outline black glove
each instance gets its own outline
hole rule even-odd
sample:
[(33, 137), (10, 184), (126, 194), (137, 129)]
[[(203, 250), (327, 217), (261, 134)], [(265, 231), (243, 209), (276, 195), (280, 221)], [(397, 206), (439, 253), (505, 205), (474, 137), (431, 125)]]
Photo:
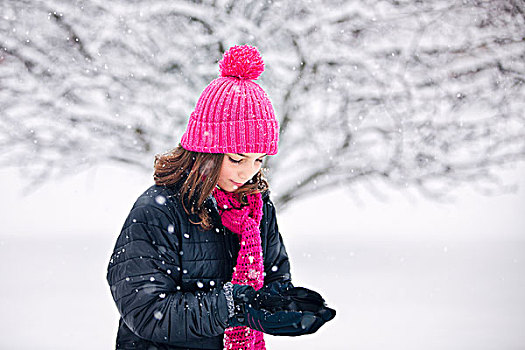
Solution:
[[(336, 314), (335, 310), (327, 306), (325, 301), (320, 294), (312, 290), (302, 287), (294, 287), (290, 289), (283, 289), (282, 296), (290, 298), (295, 304), (296, 308), (295, 310), (306, 311), (311, 312), (318, 316), (325, 322), (332, 320)], [(294, 310), (293, 308), (290, 310)]]
[(278, 280), (263, 286), (259, 291), (263, 291), (272, 294), (277, 294), (281, 295), (284, 291), (291, 289), (294, 287), (291, 281), (284, 281)]
[(323, 319), (326, 323), (335, 317), (336, 311), (326, 306), (326, 302), (320, 294), (312, 290), (301, 287), (294, 287), (292, 283), (288, 281), (284, 282), (278, 281), (274, 281), (262, 287), (260, 290), (268, 293), (280, 295), (290, 299), (293, 303), (289, 305), (291, 307), (286, 310), (295, 311), (307, 311), (312, 312)]
[(233, 284), (233, 289), (232, 293), (235, 309), (235, 315), (228, 320), (229, 327), (246, 326), (251, 328), (272, 335), (281, 336), (296, 336), (310, 333), (310, 326), (314, 326), (311, 315), (298, 311), (291, 311), (294, 307), (294, 302), (289, 298), (284, 297), (277, 294), (272, 294), (262, 291), (256, 291), (252, 286), (239, 285)]
[(293, 301), (288, 306), (290, 311), (300, 311), (304, 314), (302, 322), (302, 325), (309, 329), (309, 334), (314, 333), (325, 323), (331, 320), (335, 317), (336, 313), (334, 309), (327, 307), (325, 301), (320, 294), (312, 290), (302, 287), (294, 287), (291, 282), (286, 282), (274, 281), (260, 289), (272, 294), (278, 294)]

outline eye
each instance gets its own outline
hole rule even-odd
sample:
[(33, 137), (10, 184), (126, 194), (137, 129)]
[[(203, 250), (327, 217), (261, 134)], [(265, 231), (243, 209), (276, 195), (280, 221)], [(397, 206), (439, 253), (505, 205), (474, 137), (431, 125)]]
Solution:
[[(234, 160), (233, 158), (229, 157), (228, 157), (231, 162), (237, 164), (239, 164), (242, 160), (243, 159), (239, 160)], [(257, 161), (261, 163), (263, 163), (263, 159), (258, 159), (255, 161)]]
[(233, 159), (230, 157), (228, 157), (229, 159), (232, 163), (236, 163), (237, 164), (241, 162), (243, 160), (238, 160), (238, 161)]

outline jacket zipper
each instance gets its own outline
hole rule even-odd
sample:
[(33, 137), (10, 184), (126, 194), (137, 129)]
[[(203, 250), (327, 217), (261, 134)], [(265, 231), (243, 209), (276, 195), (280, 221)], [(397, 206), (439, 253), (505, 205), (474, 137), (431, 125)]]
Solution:
[(228, 270), (226, 276), (229, 276), (230, 273), (234, 273), (232, 272), (233, 268), (233, 263), (232, 244), (232, 239), (231, 234), (226, 233), (226, 230), (225, 233), (227, 237), (228, 247), (227, 246), (229, 257), (230, 257), (228, 266)]
[(222, 223), (220, 215), (217, 208), (217, 203), (215, 198), (210, 194), (210, 199), (212, 202), (212, 206), (215, 212), (218, 224), (222, 227), (222, 231), (225, 237), (225, 248), (227, 251), (226, 257), (230, 256), (229, 262), (226, 266), (226, 275), (224, 276), (229, 276), (230, 273), (233, 273), (233, 268), (234, 266), (232, 250), (233, 245), (232, 240), (232, 234), (227, 232), (227, 230)]

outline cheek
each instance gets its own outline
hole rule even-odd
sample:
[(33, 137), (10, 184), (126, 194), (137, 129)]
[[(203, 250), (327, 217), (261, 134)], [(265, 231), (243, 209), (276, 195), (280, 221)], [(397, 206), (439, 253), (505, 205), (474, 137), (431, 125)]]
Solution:
[(227, 180), (230, 176), (232, 172), (232, 171), (231, 167), (227, 165), (225, 160), (225, 164), (224, 162), (221, 168), (220, 175), (221, 180), (222, 179), (226, 179)]

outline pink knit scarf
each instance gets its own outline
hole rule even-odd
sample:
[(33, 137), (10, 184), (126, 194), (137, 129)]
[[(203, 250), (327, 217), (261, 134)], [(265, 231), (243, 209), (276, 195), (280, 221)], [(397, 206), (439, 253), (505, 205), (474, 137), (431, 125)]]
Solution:
[[(232, 284), (249, 285), (258, 290), (263, 286), (264, 278), (263, 274), (264, 270), (260, 231), (259, 227), (262, 217), (262, 197), (260, 193), (248, 195), (247, 198), (249, 205), (242, 208), (240, 204), (235, 198), (234, 192), (226, 192), (216, 186), (213, 195), (217, 201), (219, 211), (223, 225), (231, 231), (238, 235), (240, 244), (240, 248), (232, 278)], [(226, 328), (224, 338), (224, 349), (232, 350), (239, 349), (245, 349), (266, 350), (262, 332), (243, 326)]]

